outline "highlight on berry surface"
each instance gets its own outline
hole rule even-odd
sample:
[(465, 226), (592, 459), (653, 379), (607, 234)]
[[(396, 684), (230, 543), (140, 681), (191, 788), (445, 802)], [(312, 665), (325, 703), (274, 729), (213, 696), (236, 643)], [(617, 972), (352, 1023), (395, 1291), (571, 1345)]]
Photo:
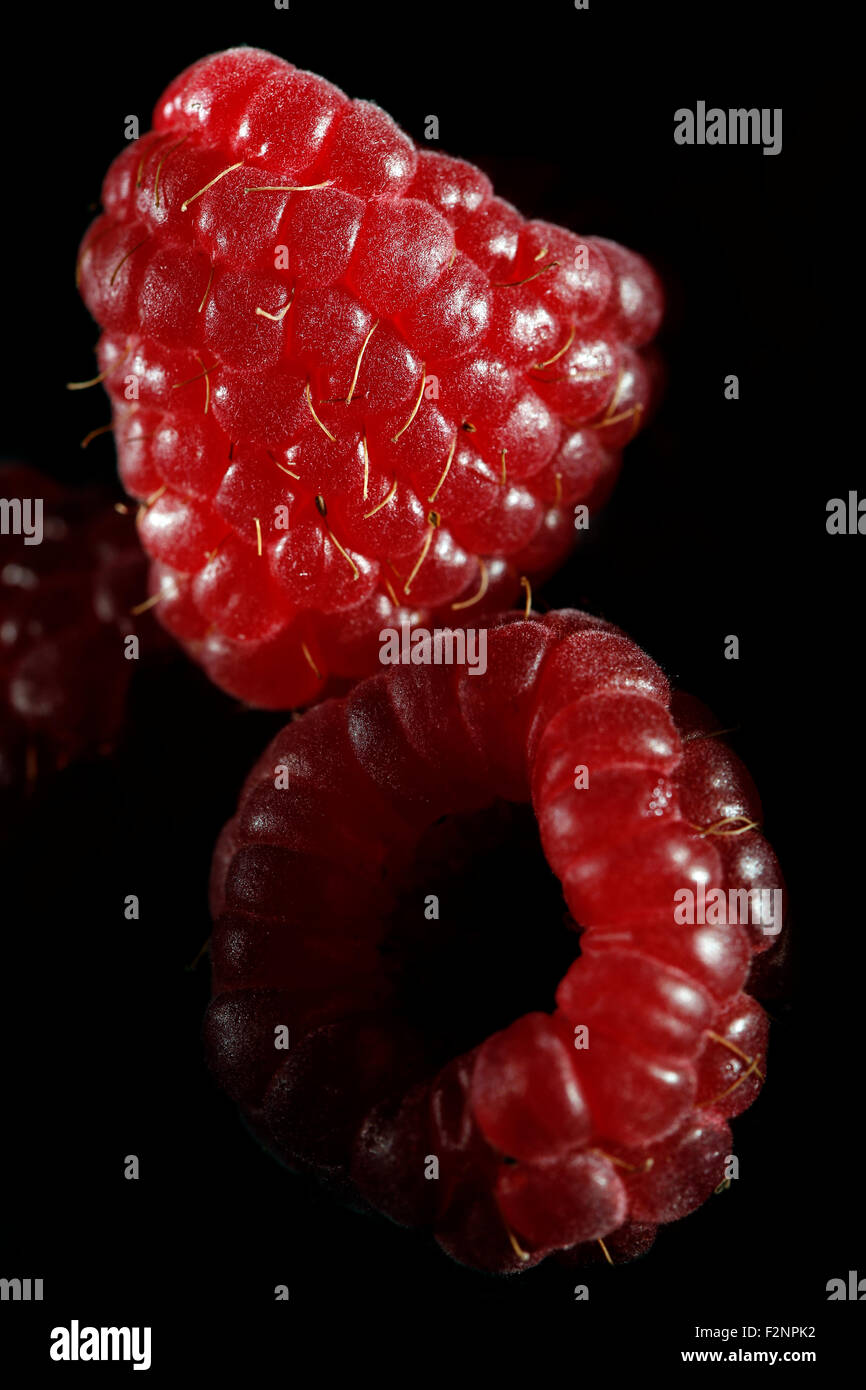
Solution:
[[(466, 162), (410, 140), (376, 104), (350, 98), (326, 80), (258, 49), (240, 48), (203, 58), (175, 79), (155, 105), (152, 129), (126, 144), (103, 181), (103, 211), (83, 236), (76, 271), (82, 296), (101, 329), (97, 371), (73, 387), (103, 384), (111, 402), (121, 482), (138, 503), (165, 489), (138, 519), (139, 535), (164, 596), (158, 619), (222, 688), (250, 703), (271, 708), (297, 708), (375, 669), (382, 619), (413, 620), (424, 629), (488, 615), (523, 600), (524, 582), (539, 584), (563, 562), (585, 530), (572, 525), (576, 505), (594, 515), (615, 485), (623, 449), (653, 405), (656, 375), (648, 348), (663, 313), (660, 282), (643, 258), (608, 240), (527, 219), (495, 194), (486, 175)], [(263, 522), (283, 503), (291, 509), (287, 535)], [(138, 429), (130, 435), (125, 415), (130, 398), (138, 404)], [(324, 492), (330, 505), (327, 523), (314, 502)]]

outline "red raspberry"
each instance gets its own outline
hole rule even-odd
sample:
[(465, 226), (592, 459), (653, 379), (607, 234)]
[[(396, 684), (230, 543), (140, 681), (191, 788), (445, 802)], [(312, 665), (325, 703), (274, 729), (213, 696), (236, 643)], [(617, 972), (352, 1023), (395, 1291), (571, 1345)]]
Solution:
[[(703, 709), (671, 692), (661, 670), (617, 628), (584, 614), (566, 611), (539, 618), (507, 615), (488, 629), (486, 680), (447, 666), (397, 666), (288, 724), (255, 766), (214, 856), (213, 992), (206, 1029), (210, 1066), (271, 1148), (293, 1166), (326, 1174), (399, 1223), (431, 1226), (444, 1249), (466, 1264), (503, 1271), (525, 1268), (564, 1247), (581, 1259), (594, 1241), (610, 1260), (631, 1258), (650, 1245), (655, 1226), (687, 1216), (723, 1182), (732, 1140), (725, 1120), (750, 1104), (764, 1079), (766, 1016), (744, 987), (762, 946), (760, 924), (682, 922), (674, 915), (681, 889), (732, 896), (744, 861), (724, 851), (745, 831), (767, 887), (783, 889), (777, 866), (756, 825), (757, 793)], [(449, 865), (461, 859), (447, 832), (450, 820), (477, 856), (479, 817), (500, 798), (532, 804), (546, 859), (560, 881), (573, 920), (584, 932), (555, 991), (555, 1009), (529, 1012), (448, 1060), (448, 998), (437, 992), (438, 1023), (427, 1029), (406, 975), (406, 930), (429, 959), (445, 924), (418, 927), (418, 904), (436, 883), (436, 843)], [(288, 1059), (273, 1048), (274, 1029), (281, 1022), (292, 1032)], [(415, 903), (410, 929), (404, 926), (398, 904), (407, 888)], [(466, 952), (449, 954), (452, 972), (466, 963)]]
[(558, 565), (576, 538), (574, 506), (597, 507), (613, 485), (622, 447), (636, 430), (650, 399), (651, 375), (640, 351), (659, 326), (662, 300), (659, 282), (643, 260), (613, 243), (519, 217), (471, 164), (414, 146), (384, 112), (265, 52), (242, 47), (201, 60), (175, 80), (157, 104), (153, 130), (117, 157), (104, 182), (102, 214), (84, 237), (78, 264), (82, 295), (103, 330), (98, 359), (113, 406), (121, 478), (145, 507), (139, 525), (163, 622), (223, 688), (259, 706), (299, 706), (318, 698), (329, 675), (352, 678), (375, 671), (379, 631), (385, 623), (476, 620), (513, 602), (521, 576), (543, 577)]
[[(0, 495), (4, 500), (4, 531), (0, 545), (0, 787), (17, 788), (80, 757), (110, 747), (121, 727), (128, 684), (136, 662), (125, 659), (123, 636), (142, 627), (129, 613), (143, 589), (146, 566), (128, 520), (118, 515), (104, 496), (92, 490), (69, 491), (34, 469), (18, 465), (0, 467)], [(5, 525), (6, 507), (26, 502), (42, 501), (42, 539), (34, 545)]]

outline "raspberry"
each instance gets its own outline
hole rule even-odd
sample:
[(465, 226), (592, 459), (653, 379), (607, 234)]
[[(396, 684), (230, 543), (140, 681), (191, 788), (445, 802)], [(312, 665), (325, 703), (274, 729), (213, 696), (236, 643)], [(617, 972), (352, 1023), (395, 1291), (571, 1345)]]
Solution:
[[(724, 851), (744, 832), (767, 885), (782, 890), (781, 876), (755, 822), (758, 801), (750, 779), (702, 706), (670, 691), (662, 671), (621, 632), (588, 614), (565, 611), (540, 617), (506, 614), (488, 628), (486, 680), (449, 666), (397, 666), (289, 723), (255, 765), (213, 859), (213, 995), (206, 1026), (209, 1062), (218, 1080), (254, 1121), (264, 1143), (293, 1167), (320, 1173), (401, 1224), (427, 1226), (452, 1257), (481, 1269), (514, 1272), (558, 1251), (582, 1261), (591, 1246), (613, 1262), (646, 1250), (658, 1225), (678, 1220), (700, 1206), (723, 1181), (732, 1141), (726, 1120), (751, 1104), (764, 1080), (767, 1018), (746, 987), (762, 949), (756, 924), (680, 922), (674, 912), (680, 890), (736, 891), (744, 860)], [(484, 853), (483, 816), (504, 827), (503, 802), (531, 804), (546, 859), (557, 876), (582, 940), (573, 943), (550, 1010), (536, 1008), (461, 1045), (455, 1057), (447, 988), (435, 988), (436, 1014), (425, 1018), (410, 981), (415, 959), (428, 980), (446, 923), (419, 921), (419, 907), (443, 865), (453, 873)], [(289, 1026), (293, 1042), (287, 1060), (272, 1047), (276, 1024)], [(446, 955), (450, 974), (469, 967), (466, 943)]]
[(0, 470), (0, 492), (5, 504), (42, 501), (42, 539), (34, 545), (5, 525), (0, 547), (0, 708), (3, 714), (0, 741), (0, 786), (12, 791), (77, 759), (110, 748), (122, 725), (128, 684), (135, 663), (124, 659), (123, 635), (141, 629), (148, 619), (132, 619), (129, 610), (142, 593), (146, 567), (130, 526), (96, 490), (67, 490), (33, 468), (6, 464)]
[(600, 507), (616, 479), (622, 447), (635, 432), (654, 392), (652, 369), (644, 351), (660, 322), (660, 283), (643, 259), (611, 242), (529, 220), (494, 195), (486, 175), (461, 160), (415, 147), (384, 112), (267, 53), (241, 47), (202, 60), (175, 79), (156, 106), (153, 129), (114, 160), (103, 186), (104, 212), (85, 235), (78, 262), (82, 296), (103, 330), (98, 360), (112, 404), (121, 479), (143, 506), (139, 525), (161, 621), (224, 689), (256, 705), (278, 708), (307, 705), (338, 681), (375, 671), (381, 625), (463, 623), (510, 606), (524, 577), (540, 579), (553, 572), (575, 542), (574, 506)]

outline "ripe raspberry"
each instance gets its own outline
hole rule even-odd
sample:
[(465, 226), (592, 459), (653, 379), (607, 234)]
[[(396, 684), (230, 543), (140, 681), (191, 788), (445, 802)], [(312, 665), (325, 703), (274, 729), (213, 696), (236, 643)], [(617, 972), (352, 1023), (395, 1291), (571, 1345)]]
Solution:
[(0, 467), (0, 494), (6, 503), (42, 500), (42, 540), (28, 545), (24, 535), (5, 531), (0, 543), (0, 787), (16, 790), (80, 757), (109, 748), (120, 729), (133, 662), (124, 658), (123, 635), (141, 629), (141, 621), (130, 616), (130, 608), (141, 595), (146, 566), (131, 529), (131, 522), (118, 515), (104, 496), (89, 490), (69, 491), (34, 469), (17, 464)]
[(102, 214), (84, 237), (78, 265), (82, 295), (103, 330), (98, 357), (113, 408), (121, 478), (145, 507), (139, 525), (163, 622), (224, 689), (259, 706), (299, 706), (318, 698), (329, 675), (352, 678), (375, 671), (380, 627), (387, 624), (474, 621), (513, 602), (521, 576), (542, 577), (556, 569), (576, 538), (574, 505), (599, 506), (616, 480), (622, 446), (635, 432), (650, 400), (651, 371), (640, 350), (654, 336), (661, 314), (661, 289), (644, 260), (611, 242), (528, 220), (496, 197), (483, 173), (458, 159), (415, 147), (384, 112), (265, 52), (242, 47), (201, 60), (175, 80), (157, 104), (153, 130), (117, 158), (104, 181)]
[[(250, 774), (235, 815), (220, 838), (213, 869), (213, 997), (206, 1026), (209, 1064), (270, 1148), (294, 1167), (324, 1173), (397, 1222), (431, 1227), (443, 1248), (465, 1264), (505, 1272), (526, 1268), (558, 1250), (583, 1259), (587, 1243), (602, 1241), (605, 1259), (629, 1259), (650, 1245), (655, 1226), (687, 1216), (722, 1183), (732, 1140), (726, 1121), (752, 1102), (763, 1080), (767, 1018), (744, 988), (762, 947), (756, 925), (683, 923), (674, 915), (680, 889), (731, 894), (744, 860), (725, 851), (744, 832), (769, 886), (783, 888), (778, 868), (756, 825), (757, 803), (751, 780), (698, 705), (671, 693), (661, 670), (617, 628), (584, 614), (566, 611), (525, 619), (507, 614), (488, 629), (486, 680), (458, 668), (397, 666), (293, 721), (277, 736)], [(547, 1012), (535, 1009), (451, 1057), (444, 1023), (421, 1026), (401, 951), (400, 895), (408, 888), (415, 907), (435, 885), (431, 837), (497, 803), (497, 798), (532, 804), (545, 856), (583, 933)], [(277, 1023), (290, 1027), (293, 1051), (285, 1061), (272, 1045)], [(437, 920), (426, 943), (429, 957), (443, 934)], [(437, 996), (437, 1015), (448, 1014), (448, 1000)]]

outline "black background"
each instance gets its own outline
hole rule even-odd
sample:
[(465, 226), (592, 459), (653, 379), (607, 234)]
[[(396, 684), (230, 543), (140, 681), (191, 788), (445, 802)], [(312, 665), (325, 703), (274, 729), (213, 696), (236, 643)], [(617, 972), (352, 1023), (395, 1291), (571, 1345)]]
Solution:
[[(786, 6), (684, 8), (541, 0), (530, 6), (352, 4), (189, 5), (158, 0), (128, 8), (98, 3), (21, 19), (21, 71), (7, 73), (3, 292), (7, 393), (0, 450), (69, 480), (114, 477), (110, 435), (80, 453), (78, 440), (109, 417), (98, 391), (66, 395), (63, 382), (89, 375), (97, 334), (72, 285), (76, 250), (130, 112), (146, 127), (159, 91), (202, 53), (243, 42), (266, 47), (385, 107), (419, 141), (428, 113), (440, 117), (440, 148), (476, 161), (523, 213), (618, 239), (647, 255), (665, 275), (670, 305), (661, 343), (670, 373), (665, 405), (629, 450), (619, 488), (591, 539), (539, 597), (549, 606), (584, 606), (621, 624), (683, 686), (714, 706), (763, 792), (766, 830), (789, 877), (796, 948), (789, 997), (774, 1002), (769, 1082), (759, 1102), (734, 1125), (743, 1177), (689, 1220), (664, 1230), (650, 1256), (629, 1267), (591, 1270), (589, 1304), (573, 1302), (575, 1277), (549, 1264), (513, 1280), (490, 1279), (453, 1265), (422, 1238), (335, 1208), (284, 1173), (246, 1134), (201, 1064), (198, 1031), (208, 991), (207, 964), (186, 970), (208, 933), (206, 878), (210, 850), (248, 767), (281, 720), (238, 708), (178, 658), (138, 681), (126, 743), (113, 760), (65, 772), (14, 827), (4, 865), (4, 1183), (0, 1273), (45, 1278), (44, 1305), (2, 1305), (0, 1335), (35, 1373), (70, 1374), (47, 1360), (48, 1329), (70, 1321), (153, 1325), (156, 1375), (243, 1355), (260, 1370), (318, 1330), (324, 1365), (348, 1320), (360, 1311), (371, 1325), (363, 1367), (372, 1370), (393, 1325), (416, 1315), (425, 1337), (447, 1348), (457, 1317), (493, 1316), (495, 1348), (553, 1326), (580, 1348), (665, 1369), (695, 1344), (694, 1325), (814, 1324), (822, 1367), (845, 1346), (860, 1310), (826, 1300), (826, 1280), (866, 1266), (858, 1185), (859, 987), (853, 954), (863, 923), (857, 882), (859, 729), (855, 677), (860, 639), (857, 538), (826, 535), (826, 500), (858, 486), (863, 470), (827, 306), (844, 285), (836, 238), (815, 232), (817, 206), (833, 227), (846, 213), (824, 159), (833, 138), (826, 92), (837, 43), (828, 9), (802, 34)], [(783, 152), (674, 145), (673, 112), (702, 98), (708, 105), (784, 107)], [(532, 914), (533, 884), (512, 884), (516, 917)], [(124, 921), (123, 896), (141, 895), (141, 921)], [(123, 1156), (140, 1156), (141, 1181), (123, 1180)], [(726, 374), (740, 376), (740, 401), (723, 399)], [(728, 633), (740, 636), (740, 660), (722, 657)], [(274, 1284), (289, 1285), (290, 1303), (273, 1303)]]

